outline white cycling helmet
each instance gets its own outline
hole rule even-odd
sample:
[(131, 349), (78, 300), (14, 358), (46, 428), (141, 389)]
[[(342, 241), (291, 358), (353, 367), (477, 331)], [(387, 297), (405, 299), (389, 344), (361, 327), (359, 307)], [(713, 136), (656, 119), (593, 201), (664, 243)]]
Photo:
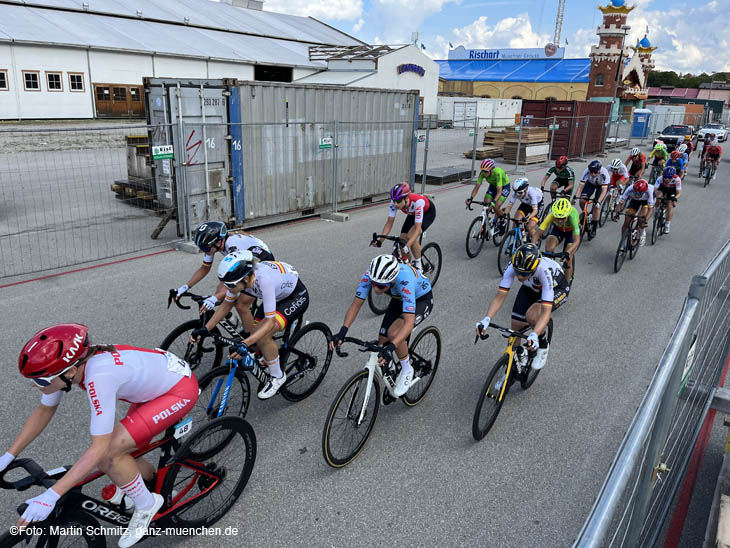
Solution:
[(225, 256), (219, 265), (218, 270), (218, 278), (225, 283), (237, 283), (250, 274), (254, 268), (254, 257), (251, 251), (247, 250), (237, 250)]
[(369, 275), (372, 282), (383, 285), (393, 282), (396, 278), (400, 270), (398, 260), (392, 255), (379, 255), (372, 260), (369, 270)]
[(639, 148), (637, 147), (636, 147), (632, 149), (630, 154), (632, 155), (630, 156), (638, 156), (641, 152)]
[(517, 193), (518, 193), (526, 191), (529, 185), (529, 182), (527, 178), (519, 178), (512, 184), (513, 190)]
[(678, 147), (678, 151), (681, 153), (682, 153), (686, 152), (687, 148), (688, 147), (684, 144), (683, 144)]
[(622, 164), (623, 165), (620, 159), (616, 158), (612, 160), (610, 164), (610, 168), (614, 170), (621, 168)]

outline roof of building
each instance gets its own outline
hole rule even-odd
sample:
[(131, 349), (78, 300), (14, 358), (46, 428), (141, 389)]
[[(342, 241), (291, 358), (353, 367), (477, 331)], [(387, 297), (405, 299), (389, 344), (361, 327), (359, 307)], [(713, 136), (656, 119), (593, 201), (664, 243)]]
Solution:
[(663, 87), (648, 87), (648, 95), (651, 97), (679, 97), (691, 99), (696, 98), (700, 90), (696, 88), (685, 88)]
[(316, 73), (302, 78), (296, 81), (297, 83), (316, 84), (347, 85), (358, 82), (376, 74), (376, 71), (339, 71), (329, 70)]
[(43, 43), (104, 49), (136, 51), (215, 59), (296, 66), (323, 67), (323, 63), (309, 60), (309, 46), (316, 45), (356, 46), (363, 43), (315, 19), (237, 7), (225, 3), (206, 0), (89, 0), (84, 3), (74, 0), (1, 0), (0, 5), (0, 41)]
[(520, 82), (561, 82), (566, 83), (581, 82), (585, 83), (589, 82), (590, 59), (549, 59), (515, 60), (442, 60), (436, 61), (440, 66), (440, 78), (446, 80), (487, 81)]

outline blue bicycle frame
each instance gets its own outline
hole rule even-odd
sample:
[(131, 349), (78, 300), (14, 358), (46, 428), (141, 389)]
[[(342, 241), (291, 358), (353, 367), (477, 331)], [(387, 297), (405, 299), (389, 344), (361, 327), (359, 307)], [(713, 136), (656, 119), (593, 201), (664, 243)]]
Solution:
[[(240, 362), (243, 362), (242, 366), (244, 370), (252, 373), (259, 382), (264, 383), (270, 379), (268, 375), (259, 365), (256, 359), (251, 353), (247, 353), (242, 360), (238, 360), (228, 359), (224, 364), (230, 366), (230, 371), (226, 378), (224, 390), (216, 417), (220, 417), (224, 415), (226, 410), (228, 398), (235, 374)], [(206, 410), (209, 415), (213, 408), (214, 403), (224, 383), (220, 377), (216, 382), (215, 386)]]

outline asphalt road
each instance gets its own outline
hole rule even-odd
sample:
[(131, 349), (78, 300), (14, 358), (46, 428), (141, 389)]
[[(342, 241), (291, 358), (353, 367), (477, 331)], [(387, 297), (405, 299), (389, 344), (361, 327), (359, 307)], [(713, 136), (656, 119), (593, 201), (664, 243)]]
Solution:
[[(439, 327), (445, 344), (439, 371), (429, 394), (417, 408), (407, 408), (399, 402), (382, 409), (368, 445), (352, 464), (341, 471), (328, 468), (321, 454), (321, 432), (329, 406), (344, 381), (364, 363), (361, 355), (353, 351), (349, 359), (334, 358), (328, 376), (314, 395), (294, 405), (279, 397), (267, 402), (253, 401), (248, 416), (258, 436), (258, 458), (249, 485), (235, 507), (218, 525), (239, 527), (238, 537), (204, 537), (163, 540), (164, 545), (201, 546), (435, 546), (564, 547), (573, 543), (672, 331), (693, 274), (699, 273), (730, 236), (730, 223), (725, 210), (730, 162), (724, 161), (717, 182), (704, 190), (695, 175), (689, 175), (671, 234), (644, 248), (615, 275), (612, 268), (620, 228), (611, 222), (578, 252), (575, 282), (566, 305), (555, 313), (555, 334), (547, 366), (529, 392), (513, 389), (491, 433), (479, 444), (471, 438), (471, 422), (478, 394), (488, 371), (505, 346), (501, 336), (473, 345), (474, 322), (482, 318), (499, 282), (495, 248), (489, 243), (476, 259), (467, 259), (464, 245), (466, 230), (476, 213), (463, 210), (469, 189), (461, 184), (435, 189), (438, 215), (427, 237), (441, 244), (445, 261), (435, 295), (435, 310), (426, 323)], [(21, 424), (39, 400), (39, 393), (16, 373), (15, 357), (22, 345), (39, 327), (72, 320), (91, 325), (93, 340), (155, 347), (173, 327), (192, 316), (182, 311), (164, 309), (168, 289), (183, 284), (199, 264), (201, 256), (172, 252), (134, 261), (1, 289), (7, 373), (0, 405), (0, 451), (9, 446)], [(271, 246), (278, 259), (295, 264), (312, 297), (307, 319), (323, 321), (338, 330), (360, 277), (374, 253), (367, 245), (373, 231), (381, 229), (388, 210), (383, 204), (352, 212), (349, 222), (335, 223), (314, 219), (255, 231)], [(48, 468), (73, 462), (88, 444), (88, 404), (84, 395), (76, 391), (66, 396), (50, 429), (25, 452)], [(16, 521), (15, 506), (34, 493), (3, 492), (0, 496), (0, 517), (7, 526)], [(375, 337), (380, 321), (365, 308), (349, 333), (362, 338)], [(495, 321), (507, 324), (515, 289)], [(200, 292), (215, 285), (212, 277), (200, 283)], [(536, 184), (545, 169), (526, 174)]]

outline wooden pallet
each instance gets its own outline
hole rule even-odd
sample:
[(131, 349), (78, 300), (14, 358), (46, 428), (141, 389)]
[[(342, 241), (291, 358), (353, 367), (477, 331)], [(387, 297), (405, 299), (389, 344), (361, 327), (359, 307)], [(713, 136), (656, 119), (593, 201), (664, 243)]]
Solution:
[[(497, 147), (480, 147), (476, 149), (476, 159), (481, 160), (488, 158), (498, 157), (502, 156), (502, 149)], [(472, 158), (472, 151), (471, 149), (463, 153), (464, 157), (468, 158)]]
[(549, 138), (547, 128), (531, 127), (523, 127), (520, 131), (516, 131), (515, 128), (507, 128), (504, 133), (504, 140), (505, 144), (510, 143), (535, 144), (547, 142)]
[[(547, 161), (549, 150), (549, 145), (547, 142), (531, 143), (526, 143), (522, 142), (519, 147), (519, 164), (524, 165), (539, 163)], [(512, 163), (516, 162), (518, 146), (517, 143), (513, 143), (505, 142), (504, 157), (505, 162)]]
[[(524, 156), (520, 156), (519, 165), (527, 165), (543, 163), (548, 161), (547, 155), (538, 155), (525, 159)], [(505, 157), (504, 162), (508, 164), (514, 164), (516, 160), (514, 156), (510, 158)]]
[(504, 128), (498, 129), (492, 129), (485, 132), (483, 142), (483, 146), (494, 146), (502, 148), (504, 144)]

